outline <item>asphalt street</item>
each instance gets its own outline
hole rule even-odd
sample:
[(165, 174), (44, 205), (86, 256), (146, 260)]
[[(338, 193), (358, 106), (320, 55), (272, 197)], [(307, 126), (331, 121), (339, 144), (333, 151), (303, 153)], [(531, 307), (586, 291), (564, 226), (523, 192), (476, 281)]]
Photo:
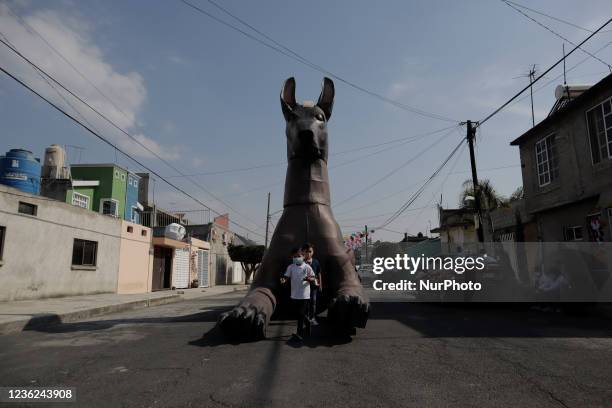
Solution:
[[(402, 303), (375, 303), (368, 326), (351, 339), (330, 337), (324, 322), (302, 346), (288, 341), (296, 326), (292, 321), (272, 321), (267, 340), (243, 344), (227, 344), (214, 327), (218, 314), (235, 304), (243, 294), (235, 293), (104, 316), (86, 321), (59, 325), (0, 337), (0, 386), (69, 386), (77, 388), (77, 402), (64, 404), (70, 407), (350, 407), (462, 406), (529, 407), (612, 406), (612, 321), (606, 318), (541, 312), (524, 307), (441, 305)], [(21, 406), (13, 403), (4, 406)]]

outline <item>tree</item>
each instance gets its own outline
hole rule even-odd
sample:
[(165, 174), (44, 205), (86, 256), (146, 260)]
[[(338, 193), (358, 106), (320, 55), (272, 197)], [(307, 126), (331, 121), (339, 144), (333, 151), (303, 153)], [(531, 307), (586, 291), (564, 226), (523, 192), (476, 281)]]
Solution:
[[(479, 188), (481, 208), (484, 210), (489, 211), (497, 208), (506, 206), (507, 200), (495, 190), (491, 182), (487, 179), (479, 180)], [(460, 206), (463, 208), (468, 208), (475, 209), (475, 201), (474, 199), (476, 196), (474, 192), (472, 180), (465, 180), (462, 185), (463, 189), (460, 194)]]
[(523, 199), (524, 197), (524, 191), (523, 186), (519, 186), (510, 196), (509, 198), (509, 202), (511, 202)]
[(265, 248), (263, 245), (251, 245), (253, 246), (236, 245), (228, 244), (228, 253), (233, 262), (240, 262), (245, 273), (245, 284), (247, 284), (249, 280), (262, 260)]

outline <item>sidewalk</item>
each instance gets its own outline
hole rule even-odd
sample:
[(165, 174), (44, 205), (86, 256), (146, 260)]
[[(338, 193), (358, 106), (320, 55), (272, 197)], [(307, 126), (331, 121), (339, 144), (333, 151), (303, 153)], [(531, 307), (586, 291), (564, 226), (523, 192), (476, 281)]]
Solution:
[(89, 295), (6, 302), (0, 302), (0, 335), (53, 324), (70, 322), (111, 313), (193, 299), (209, 297), (246, 289), (248, 285), (223, 285), (207, 288), (181, 289), (138, 294), (107, 294)]

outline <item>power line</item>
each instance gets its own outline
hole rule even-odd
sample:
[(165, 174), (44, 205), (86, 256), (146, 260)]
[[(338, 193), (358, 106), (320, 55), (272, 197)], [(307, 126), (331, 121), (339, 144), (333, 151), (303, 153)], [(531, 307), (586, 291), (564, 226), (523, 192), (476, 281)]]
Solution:
[[(145, 169), (156, 176), (168, 185), (196, 202), (216, 214), (221, 215), (220, 213), (214, 210), (200, 200), (193, 196), (174, 184), (170, 182), (159, 174), (128, 154), (122, 150), (99, 133), (92, 129), (69, 113), (38, 92), (21, 80), (6, 70), (4, 67), (0, 66), (0, 71), (37, 96), (59, 112), (80, 126), (88, 132), (124, 155), (129, 158), (142, 168)], [(234, 221), (233, 223), (243, 229), (252, 233), (263, 237), (263, 235), (249, 229)]]
[(13, 11), (9, 5), (6, 1), (5, 5), (11, 14), (29, 31), (33, 33), (39, 37), (46, 45), (50, 49), (58, 56), (68, 65), (82, 78), (87, 82), (104, 98), (127, 119), (130, 120), (127, 114), (118, 106), (114, 102), (111, 98), (110, 98), (91, 81), (58, 50), (41, 34), (18, 14)]
[(490, 114), (483, 119), (479, 121), (475, 128), (479, 127), (498, 113), (507, 106), (524, 92), (532, 86), (558, 65), (564, 61), (567, 57), (575, 52), (578, 48), (589, 40), (612, 21), (612, 18), (607, 20), (604, 24), (586, 38), (579, 44), (571, 50), (571, 51), (561, 58), (542, 73), (529, 84), (522, 89)]
[(447, 157), (421, 187), (391, 216), (386, 221), (375, 229), (382, 228), (387, 226), (396, 219), (404, 212), (408, 209), (408, 207), (414, 203), (423, 192), (427, 186), (439, 173), (450, 160), (459, 150), (462, 146), (465, 139), (466, 138), (462, 138), (455, 148), (451, 152)]
[(591, 57), (607, 66), (612, 73), (612, 68), (609, 63), (606, 62), (601, 59), (568, 39), (550, 28), (516, 7), (508, 2), (507, 0), (500, 0), (504, 3), (511, 8), (519, 13), (537, 24), (553, 34), (558, 37), (581, 50), (583, 52)]
[[(568, 21), (562, 19), (528, 7), (510, 0), (506, 0), (507, 3), (510, 3), (516, 6), (532, 12), (546, 17), (573, 27), (578, 29), (592, 33), (593, 30), (588, 29)], [(611, 32), (612, 30), (604, 30), (599, 33)]]
[[(332, 153), (331, 152), (330, 157), (336, 156), (357, 151), (375, 148), (390, 144), (395, 144), (397, 145), (367, 155), (358, 157), (331, 167), (330, 168), (340, 167), (346, 164), (352, 163), (363, 158), (372, 156), (378, 154), (379, 152), (383, 152), (423, 138), (455, 127), (455, 125), (428, 132), (394, 139), (384, 142), (353, 148), (338, 152)], [(283, 162), (271, 163), (238, 168), (228, 169), (216, 171), (196, 173), (185, 175), (188, 176), (205, 176), (247, 171), (263, 168), (274, 167), (288, 164), (284, 160)], [(180, 177), (182, 176), (165, 176), (169, 178)]]
[(460, 121), (414, 107), (413, 107), (391, 99), (380, 94), (369, 90), (359, 85), (331, 72), (307, 59), (296, 52), (278, 42), (238, 17), (234, 15), (219, 5), (209, 0), (209, 2), (231, 17), (243, 24), (250, 29), (273, 43), (273, 45), (219, 18), (194, 4), (184, 0), (180, 0), (185, 5), (229, 28), (236, 31), (252, 40), (257, 42), (281, 54), (345, 84), (355, 89), (382, 101), (407, 111), (426, 117), (443, 121), (457, 123)]
[(458, 127), (454, 127), (450, 131), (418, 153), (403, 163), (372, 183), (336, 204), (332, 207), (337, 207), (350, 200), (362, 194), (375, 186), (395, 173), (408, 165), (421, 156), (454, 132)]
[[(250, 221), (247, 217), (243, 215), (207, 189), (183, 173), (177, 168), (151, 149), (137, 139), (128, 132), (73, 92), (29, 59), (13, 46), (0, 38), (0, 42), (25, 61), (30, 65), (38, 72), (48, 78), (67, 92), (102, 118), (112, 126), (128, 137), (133, 141), (153, 155), (162, 162), (186, 178), (199, 188), (224, 205), (235, 213)], [(66, 99), (62, 97), (78, 114), (80, 114)], [(93, 128), (86, 119), (84, 120)]]

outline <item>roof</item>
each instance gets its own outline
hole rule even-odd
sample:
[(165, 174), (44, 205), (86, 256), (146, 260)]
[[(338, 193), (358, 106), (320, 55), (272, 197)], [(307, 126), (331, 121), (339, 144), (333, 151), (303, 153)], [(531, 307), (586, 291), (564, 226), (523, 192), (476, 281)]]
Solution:
[(88, 167), (95, 168), (106, 168), (111, 167), (120, 169), (124, 171), (129, 172), (126, 169), (116, 164), (108, 163), (93, 163), (91, 164), (71, 164), (70, 167), (74, 167), (79, 168), (79, 167), (84, 168)]
[(551, 124), (563, 118), (569, 109), (572, 109), (579, 106), (594, 96), (602, 90), (612, 86), (612, 74), (607, 76), (574, 99), (565, 104), (564, 107), (557, 110), (533, 127), (511, 142), (510, 145), (516, 146), (518, 145), (527, 138), (535, 134), (537, 134)]

